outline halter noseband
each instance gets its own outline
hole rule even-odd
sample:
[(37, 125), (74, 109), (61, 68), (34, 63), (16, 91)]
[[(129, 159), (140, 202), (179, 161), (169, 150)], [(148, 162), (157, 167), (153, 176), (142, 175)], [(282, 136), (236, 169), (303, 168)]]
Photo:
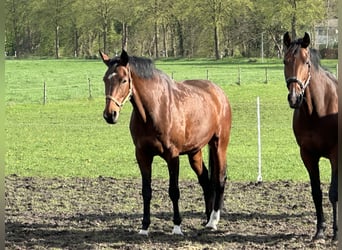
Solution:
[(307, 86), (309, 85), (311, 77), (311, 69), (310, 71), (311, 66), (310, 62), (307, 62), (309, 70), (308, 73), (308, 77), (306, 81), (304, 83), (295, 76), (290, 77), (286, 79), (287, 86), (288, 88), (290, 84), (294, 82), (298, 83), (300, 87), (302, 92), (300, 93), (303, 94), (304, 94), (304, 92)]
[[(121, 109), (124, 104), (131, 98), (133, 92), (133, 88), (131, 76), (130, 70), (128, 70), (129, 78), (129, 91), (127, 95), (123, 100), (122, 102), (119, 102), (117, 99), (110, 95), (106, 95), (106, 100), (110, 100), (112, 101)], [(116, 72), (112, 72), (108, 77), (109, 80), (114, 77), (117, 73)]]

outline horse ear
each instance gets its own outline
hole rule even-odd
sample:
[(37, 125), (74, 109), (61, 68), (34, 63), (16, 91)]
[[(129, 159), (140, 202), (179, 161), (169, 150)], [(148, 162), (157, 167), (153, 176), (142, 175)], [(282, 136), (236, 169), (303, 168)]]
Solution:
[(104, 53), (100, 50), (99, 49), (99, 53), (104, 63), (108, 66), (109, 66), (110, 62), (110, 58)]
[(306, 31), (305, 34), (303, 38), (303, 40), (301, 46), (303, 48), (307, 48), (309, 46), (310, 42), (310, 37), (308, 33)]
[(127, 65), (129, 61), (129, 57), (126, 51), (123, 49), (121, 54), (120, 57), (120, 64), (124, 65), (125, 66)]
[(291, 38), (289, 34), (289, 32), (286, 32), (283, 37), (283, 40), (284, 44), (286, 47), (287, 48), (290, 46), (291, 42)]

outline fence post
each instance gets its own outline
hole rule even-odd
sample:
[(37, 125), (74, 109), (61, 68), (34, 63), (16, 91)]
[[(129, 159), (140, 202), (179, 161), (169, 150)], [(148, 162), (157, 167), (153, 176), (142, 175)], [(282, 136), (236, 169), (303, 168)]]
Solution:
[(238, 79), (237, 84), (240, 85), (241, 83), (241, 69), (242, 68), (238, 67)]
[(88, 78), (88, 87), (89, 99), (92, 99), (91, 86), (91, 81), (89, 77)]
[(268, 81), (268, 69), (269, 68), (265, 67), (265, 82), (267, 85)]
[(206, 73), (206, 79), (209, 80), (209, 70), (207, 68)]
[(258, 138), (258, 173), (257, 182), (260, 183), (262, 182), (261, 163), (261, 131), (260, 126), (261, 128), (260, 121), (260, 106), (259, 95), (257, 98), (257, 120)]
[(45, 105), (46, 104), (47, 96), (46, 81), (44, 81), (43, 90), (43, 105)]

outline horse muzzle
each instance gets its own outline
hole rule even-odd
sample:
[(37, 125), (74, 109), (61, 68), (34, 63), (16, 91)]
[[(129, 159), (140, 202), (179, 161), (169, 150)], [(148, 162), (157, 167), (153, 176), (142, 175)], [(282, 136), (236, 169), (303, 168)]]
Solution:
[(107, 123), (112, 124), (116, 124), (118, 120), (119, 116), (119, 112), (115, 111), (113, 111), (110, 113), (109, 113), (105, 111), (103, 113), (103, 117), (106, 121)]
[(300, 107), (302, 103), (304, 98), (302, 93), (298, 94), (297, 95), (294, 91), (293, 93), (289, 93), (288, 96), (288, 101), (290, 108), (296, 109)]

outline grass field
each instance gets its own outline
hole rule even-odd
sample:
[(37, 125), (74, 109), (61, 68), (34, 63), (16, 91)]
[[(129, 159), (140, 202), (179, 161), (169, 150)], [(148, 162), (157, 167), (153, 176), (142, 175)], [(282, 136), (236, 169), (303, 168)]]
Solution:
[[(109, 176), (121, 178), (137, 177), (141, 176), (135, 161), (134, 150), (128, 127), (131, 110), (131, 105), (127, 102), (122, 111), (119, 123), (113, 126), (106, 124), (102, 117), (104, 103), (102, 78), (106, 68), (101, 61), (68, 60), (24, 60), (20, 61), (14, 60), (5, 63), (6, 95), (6, 174), (16, 174), (20, 176), (77, 176), (86, 177)], [(260, 96), (261, 108), (261, 130), (263, 179), (267, 181), (278, 180), (308, 180), (308, 176), (299, 156), (299, 152), (291, 129), (292, 111), (288, 106), (286, 99), (287, 93), (283, 77), (283, 66), (280, 60), (271, 60), (264, 63), (248, 63), (248, 59), (236, 61), (185, 60), (169, 60), (156, 62), (157, 67), (172, 76), (177, 80), (196, 78), (208, 78), (222, 87), (231, 101), (233, 113), (233, 125), (230, 145), (228, 151), (228, 176), (230, 180), (255, 181), (257, 176), (257, 136), (256, 97)], [(167, 168), (161, 159), (155, 158), (153, 172), (154, 177), (167, 178)], [(181, 157), (181, 179), (197, 178), (186, 162), (186, 157)], [(326, 160), (322, 160), (322, 180), (328, 182), (330, 174), (330, 168)], [(324, 61), (323, 64), (335, 74), (337, 61)], [(47, 87), (47, 105), (42, 105), (44, 80)]]

